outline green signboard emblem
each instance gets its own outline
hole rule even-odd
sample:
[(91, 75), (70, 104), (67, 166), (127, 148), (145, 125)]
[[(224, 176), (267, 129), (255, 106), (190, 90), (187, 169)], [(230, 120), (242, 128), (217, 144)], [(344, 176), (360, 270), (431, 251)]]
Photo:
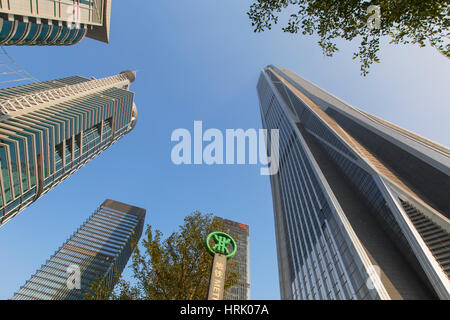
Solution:
[[(222, 232), (212, 232), (207, 236), (206, 241), (206, 246), (209, 252), (213, 255), (217, 253), (220, 254), (225, 255), (228, 259), (232, 258), (235, 254), (237, 250), (236, 242), (231, 236), (226, 233)], [(214, 241), (214, 246), (211, 247), (210, 243), (211, 237)], [(233, 248), (230, 250), (229, 245)]]

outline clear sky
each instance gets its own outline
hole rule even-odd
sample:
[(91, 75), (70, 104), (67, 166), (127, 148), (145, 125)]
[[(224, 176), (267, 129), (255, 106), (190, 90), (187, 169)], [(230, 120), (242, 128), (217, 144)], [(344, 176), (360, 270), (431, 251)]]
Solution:
[(285, 34), (277, 27), (266, 33), (254, 34), (246, 13), (251, 0), (181, 0), (133, 1), (113, 1), (110, 45), (87, 39), (73, 47), (8, 47), (8, 51), (18, 63), (41, 81), (72, 75), (103, 77), (115, 74), (126, 69), (139, 70), (137, 79), (132, 85), (139, 114), (137, 126), (133, 131), (36, 202), (0, 229), (0, 299), (9, 299), (107, 197), (112, 199), (147, 208), (146, 222), (168, 234), (176, 230), (185, 216), (196, 210), (248, 224), (250, 228), (251, 299), (279, 299), (279, 290), (272, 203), (269, 178), (259, 174), (259, 165), (175, 166), (169, 156), (174, 143), (170, 141), (172, 131), (178, 128), (193, 130), (193, 120), (202, 120), (204, 128), (233, 129), (262, 128), (256, 89), (256, 83), (261, 69), (270, 63), (288, 68), (351, 104), (446, 146), (450, 146), (450, 132), (448, 124), (450, 117), (450, 65), (448, 59), (431, 48), (383, 45), (380, 64), (373, 67), (367, 77), (360, 76), (358, 63), (350, 59), (356, 44), (340, 43), (341, 51), (333, 58), (323, 57), (314, 38)]

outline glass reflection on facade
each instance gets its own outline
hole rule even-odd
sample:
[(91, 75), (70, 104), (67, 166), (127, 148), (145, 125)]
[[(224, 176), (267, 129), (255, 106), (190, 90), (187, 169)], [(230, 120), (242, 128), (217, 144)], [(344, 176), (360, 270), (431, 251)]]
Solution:
[(0, 225), (4, 224), (36, 200), (133, 129), (137, 118), (137, 112), (134, 103), (134, 94), (128, 90), (130, 84), (135, 78), (134, 72), (127, 71), (118, 75), (102, 79), (89, 79), (77, 76), (10, 88), (0, 90)]
[[(450, 190), (450, 150), (351, 106), (288, 70), (273, 65), (263, 69), (257, 85), (263, 126), (267, 129), (280, 129), (280, 170), (271, 180), (275, 219), (281, 298), (288, 299), (450, 299), (450, 247), (449, 198), (443, 196), (443, 190)], [(427, 174), (414, 174), (414, 170), (423, 169)], [(270, 136), (266, 148), (270, 150)]]
[[(11, 299), (16, 300), (84, 300), (92, 282), (96, 282), (99, 278), (104, 279), (106, 286), (111, 288), (124, 269), (132, 253), (135, 243), (141, 236), (143, 228), (146, 210), (119, 202), (107, 199), (88, 219), (28, 281), (20, 289)], [(78, 273), (80, 277), (79, 281), (74, 279)], [(80, 288), (76, 287), (78, 282)]]

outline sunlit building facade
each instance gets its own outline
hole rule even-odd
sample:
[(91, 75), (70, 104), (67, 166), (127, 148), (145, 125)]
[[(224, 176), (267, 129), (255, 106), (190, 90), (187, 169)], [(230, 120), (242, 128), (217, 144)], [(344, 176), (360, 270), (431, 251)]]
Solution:
[[(281, 299), (450, 299), (450, 196), (450, 153), (449, 149), (356, 108), (348, 104), (290, 71), (276, 66), (268, 66), (262, 70), (257, 87), (263, 126), (267, 129), (279, 129), (279, 156), (279, 171), (271, 177), (275, 222)], [(268, 136), (267, 151), (273, 143)]]
[(104, 201), (101, 205), (87, 220), (25, 284), (11, 299), (16, 300), (81, 300), (86, 299), (88, 292), (92, 289), (91, 284), (100, 284), (102, 278), (106, 288), (112, 288), (123, 271), (137, 242), (142, 234), (146, 210), (109, 199)]
[(224, 300), (250, 300), (250, 259), (249, 226), (245, 224), (222, 218), (218, 217), (214, 218), (223, 224), (223, 229), (222, 231), (227, 233), (235, 239), (237, 247), (237, 251), (233, 259), (235, 271), (240, 275), (238, 282), (224, 293)]
[(86, 37), (105, 42), (109, 42), (109, 37), (111, 6), (111, 0), (71, 0), (63, 1), (41, 0), (0, 0), (0, 45), (72, 45), (78, 43)]
[(129, 90), (130, 83), (134, 81), (136, 75), (129, 70), (118, 75), (101, 79), (92, 79), (76, 76), (44, 82), (9, 88), (0, 90), (0, 227), (24, 209), (133, 129), (137, 120), (137, 111), (134, 101), (134, 93)]

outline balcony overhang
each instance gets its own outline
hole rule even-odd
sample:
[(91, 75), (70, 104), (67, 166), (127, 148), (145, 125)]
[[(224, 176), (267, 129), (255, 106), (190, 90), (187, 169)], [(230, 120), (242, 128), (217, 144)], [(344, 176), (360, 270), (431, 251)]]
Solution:
[(102, 11), (103, 13), (103, 18), (102, 20), (103, 22), (101, 26), (97, 26), (93, 25), (89, 27), (86, 36), (92, 39), (100, 41), (105, 43), (109, 43), (110, 30), (111, 10), (111, 0), (104, 0), (103, 3), (104, 7)]

